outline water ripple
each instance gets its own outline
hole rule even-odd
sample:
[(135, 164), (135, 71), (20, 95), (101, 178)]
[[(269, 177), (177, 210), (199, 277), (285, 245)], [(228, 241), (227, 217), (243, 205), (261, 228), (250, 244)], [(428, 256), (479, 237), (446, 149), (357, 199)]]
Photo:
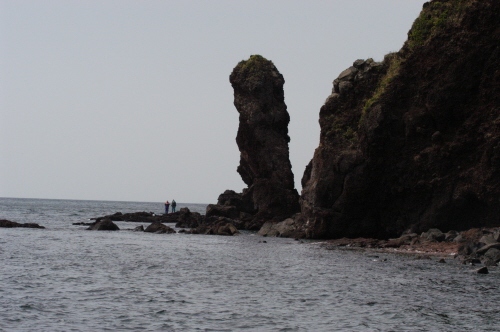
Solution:
[[(324, 250), (313, 244), (300, 244), (290, 239), (268, 238), (266, 244), (259, 243), (259, 238), (248, 234), (237, 237), (226, 237), (191, 235), (164, 235), (129, 232), (104, 233), (90, 232), (56, 223), (42, 232), (30, 229), (7, 229), (1, 231), (0, 316), (0, 330), (13, 331), (328, 331), (498, 331), (499, 303), (499, 268), (492, 267), (486, 277), (470, 273), (475, 268), (452, 263), (444, 265), (431, 261), (416, 260), (403, 256), (381, 254), (374, 260), (373, 254), (354, 251)], [(87, 218), (86, 209), (78, 208), (77, 218)], [(60, 216), (71, 216), (65, 209), (56, 220), (65, 220)], [(50, 218), (49, 210), (39, 217)]]

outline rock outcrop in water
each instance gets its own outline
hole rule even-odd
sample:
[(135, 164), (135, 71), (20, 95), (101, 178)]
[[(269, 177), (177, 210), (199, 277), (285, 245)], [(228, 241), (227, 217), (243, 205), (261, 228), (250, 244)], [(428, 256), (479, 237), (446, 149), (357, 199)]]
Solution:
[(0, 227), (7, 228), (15, 228), (19, 227), (28, 228), (45, 228), (45, 227), (35, 223), (19, 223), (3, 219), (4, 220), (0, 220)]
[(169, 234), (176, 233), (176, 231), (172, 228), (166, 225), (165, 225), (158, 221), (156, 221), (147, 227), (144, 231), (144, 232), (162, 234)]
[(272, 62), (259, 55), (253, 55), (248, 60), (240, 62), (234, 69), (230, 76), (230, 81), (234, 90), (234, 104), (239, 114), (239, 125), (236, 141), (240, 151), (240, 164), (237, 169), (243, 180), (248, 186), (239, 197), (233, 192), (226, 192), (220, 196), (233, 196), (228, 199), (219, 197), (219, 206), (211, 206), (207, 214), (228, 216), (240, 218), (239, 212), (245, 213), (241, 218), (248, 220), (247, 225), (254, 225), (248, 228), (260, 227), (266, 220), (282, 220), (299, 211), (298, 194), (294, 185), (294, 179), (289, 158), (289, 147), (288, 124), (290, 119), (284, 99), (284, 93), (283, 89), (284, 79)]
[(92, 230), (103, 231), (103, 230), (110, 231), (114, 231), (119, 230), (119, 228), (111, 219), (105, 218), (88, 225), (90, 226), (86, 229), (88, 230)]
[(320, 143), (302, 179), (301, 216), (295, 219), (304, 236), (312, 238), (367, 237), (385, 238), (398, 236), (405, 232), (421, 232), (431, 228), (464, 230), (470, 227), (499, 226), (500, 203), (500, 99), (500, 2), (496, 0), (450, 0), (427, 2), (408, 34), (408, 40), (400, 51), (386, 56), (383, 62), (358, 60), (335, 80), (333, 90), (320, 111)]

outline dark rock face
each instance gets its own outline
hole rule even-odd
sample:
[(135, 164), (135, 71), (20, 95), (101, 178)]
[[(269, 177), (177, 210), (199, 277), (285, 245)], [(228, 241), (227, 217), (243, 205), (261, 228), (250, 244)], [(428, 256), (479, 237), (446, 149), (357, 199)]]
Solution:
[(175, 226), (181, 228), (194, 228), (198, 227), (202, 222), (203, 224), (204, 217), (200, 215), (200, 214), (196, 212), (192, 212), (187, 208), (181, 208), (181, 209), (178, 213), (177, 222)]
[(87, 229), (88, 230), (96, 230), (100, 231), (104, 230), (111, 231), (119, 230), (119, 227), (110, 219), (104, 218), (104, 219), (97, 221), (90, 225)]
[[(237, 225), (238, 225), (238, 222), (234, 220), (222, 217), (212, 217), (206, 222), (191, 230), (185, 233), (195, 234), (218, 235), (229, 236), (238, 235), (239, 233)], [(239, 226), (241, 227), (241, 223)]]
[(369, 60), (358, 60), (335, 80), (333, 90), (320, 111), (320, 144), (302, 178), (301, 215), (299, 219), (306, 237), (315, 238), (363, 237), (385, 238), (396, 237), (406, 231), (419, 233), (432, 228), (438, 228), (445, 232), (451, 229), (462, 230), (474, 227), (490, 227), (498, 225), (500, 186), (500, 65), (500, 1), (450, 0), (428, 2), (408, 34), (408, 39), (401, 51), (388, 55), (381, 64)]
[[(253, 214), (253, 220), (261, 224), (269, 219), (282, 220), (299, 211), (298, 194), (294, 186), (294, 180), (290, 162), (288, 144), (290, 140), (288, 134), (289, 115), (286, 109), (283, 89), (284, 79), (272, 62), (258, 55), (253, 55), (246, 61), (241, 61), (234, 69), (230, 76), (230, 81), (234, 90), (234, 104), (239, 113), (239, 126), (236, 141), (240, 151), (240, 164), (237, 170), (248, 187), (235, 203), (239, 210)], [(231, 197), (221, 199), (231, 201)]]
[(0, 220), (0, 227), (9, 228), (19, 227), (30, 228), (46, 228), (43, 226), (41, 226), (35, 223), (21, 223), (13, 222), (8, 220), (2, 219), (4, 220)]

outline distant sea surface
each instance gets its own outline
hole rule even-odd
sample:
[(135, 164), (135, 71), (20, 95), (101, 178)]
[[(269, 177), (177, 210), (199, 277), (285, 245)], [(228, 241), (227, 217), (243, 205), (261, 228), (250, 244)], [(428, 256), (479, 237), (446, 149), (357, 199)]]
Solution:
[[(283, 238), (263, 238), (249, 232), (233, 237), (175, 234), (153, 234), (129, 231), (139, 223), (116, 222), (121, 231), (86, 231), (84, 227), (71, 224), (112, 213), (145, 211), (163, 214), (163, 203), (52, 200), (0, 198), (0, 218), (23, 223), (32, 222), (42, 225), (47, 229), (0, 228), (0, 331), (500, 331), (500, 268), (490, 268), (490, 275), (474, 274), (476, 267), (458, 264), (451, 258), (445, 263), (402, 255), (350, 250), (325, 250), (316, 243)], [(187, 207), (192, 211), (204, 213), (206, 205), (178, 203), (177, 208)]]

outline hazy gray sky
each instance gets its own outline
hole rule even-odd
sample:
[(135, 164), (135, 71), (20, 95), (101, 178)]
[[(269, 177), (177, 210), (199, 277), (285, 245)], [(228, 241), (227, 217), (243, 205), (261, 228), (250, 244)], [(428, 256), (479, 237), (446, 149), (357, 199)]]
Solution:
[(239, 152), (235, 141), (238, 125), (238, 114), (233, 104), (233, 91), (229, 82), (229, 75), (238, 62), (258, 53), (273, 62), (285, 78), (285, 99), (291, 119), (289, 127), (291, 161), (298, 191), (303, 171), (319, 142), (318, 111), (331, 91), (333, 80), (357, 59), (373, 58), (380, 62), (385, 54), (400, 49), (413, 22), (421, 10), (424, 0), (352, 0), (306, 1), (282, 0), (223, 1), (81, 0), (0, 0), (0, 197), (11, 197), (144, 201), (161, 202), (166, 199), (194, 203), (215, 203), (219, 194), (226, 189), (241, 191), (245, 186), (236, 170), (239, 163)]

